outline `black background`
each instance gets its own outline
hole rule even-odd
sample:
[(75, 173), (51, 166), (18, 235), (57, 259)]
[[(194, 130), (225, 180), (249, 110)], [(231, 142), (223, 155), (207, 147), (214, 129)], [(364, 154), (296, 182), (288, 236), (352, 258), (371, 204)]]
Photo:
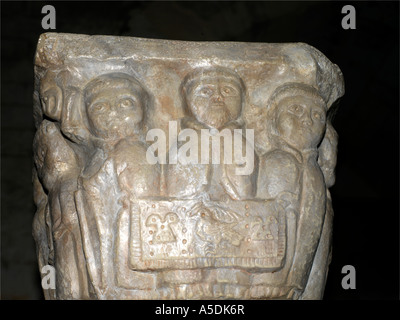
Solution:
[[(116, 35), (178, 40), (268, 42), (305, 42), (315, 47), (341, 68), (344, 75), (346, 91), (332, 123), (339, 134), (339, 147), (336, 184), (331, 190), (335, 215), (334, 221), (333, 256), (325, 292), (324, 300), (383, 300), (399, 298), (399, 185), (399, 134), (398, 130), (399, 88), (399, 2), (335, 2), (331, 1), (293, 2), (139, 2), (135, 1), (115, 2), (2, 2), (1, 7), (1, 211), (1, 299), (43, 299), (31, 230), (32, 219), (35, 210), (32, 198), (31, 174), (34, 127), (32, 117), (33, 59), (39, 34), (47, 31), (90, 34)], [(41, 26), (43, 15), (40, 8), (51, 3), (56, 9), (56, 30), (43, 30)], [(352, 4), (356, 10), (356, 30), (344, 30), (341, 25), (343, 5)], [(341, 285), (342, 269), (347, 264), (356, 268), (356, 290), (344, 290)]]

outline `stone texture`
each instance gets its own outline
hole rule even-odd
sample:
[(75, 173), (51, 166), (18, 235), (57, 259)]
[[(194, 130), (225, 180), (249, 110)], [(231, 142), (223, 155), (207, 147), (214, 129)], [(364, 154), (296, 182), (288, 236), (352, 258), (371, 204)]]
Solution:
[[(168, 41), (136, 38), (46, 33), (40, 37), (35, 58), (34, 118), (37, 131), (34, 142), (34, 196), (37, 207), (34, 224), (34, 235), (38, 249), (39, 268), (50, 264), (56, 269), (56, 290), (44, 294), (49, 299), (321, 299), (331, 256), (332, 203), (328, 189), (333, 185), (336, 160), (337, 135), (329, 120), (329, 108), (345, 91), (340, 69), (313, 47), (302, 43), (275, 44), (257, 43)], [(213, 144), (203, 147), (201, 135), (205, 131), (213, 137), (224, 132), (234, 140), (224, 139), (216, 153)], [(198, 162), (183, 163), (188, 140)], [(220, 163), (198, 161), (206, 153), (220, 156)], [(190, 133), (190, 140), (174, 137), (173, 130)], [(147, 156), (157, 144), (156, 162)], [(165, 132), (165, 141), (154, 133)], [(240, 146), (244, 148), (246, 156), (243, 161)]]

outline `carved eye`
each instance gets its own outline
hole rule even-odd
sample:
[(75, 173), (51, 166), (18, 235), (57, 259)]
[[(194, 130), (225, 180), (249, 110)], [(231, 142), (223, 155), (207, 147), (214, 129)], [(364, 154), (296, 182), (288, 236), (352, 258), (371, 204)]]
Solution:
[(99, 102), (97, 103), (93, 103), (95, 104), (91, 105), (90, 109), (94, 112), (101, 112), (105, 110), (107, 106), (108, 105), (104, 102)]
[(313, 112), (313, 118), (317, 120), (324, 121), (324, 115), (318, 112)]
[(211, 88), (207, 87), (203, 87), (199, 89), (198, 92), (199, 95), (205, 97), (209, 97), (213, 94), (213, 90)]
[(224, 96), (235, 96), (237, 93), (235, 89), (233, 87), (229, 86), (223, 86), (221, 91)]
[(121, 99), (118, 104), (120, 106), (118, 107), (125, 108), (132, 108), (134, 105), (134, 103), (132, 99), (128, 98), (123, 98), (125, 99)]
[(302, 115), (304, 109), (303, 106), (299, 105), (292, 105), (288, 108), (289, 112), (290, 112), (298, 116)]

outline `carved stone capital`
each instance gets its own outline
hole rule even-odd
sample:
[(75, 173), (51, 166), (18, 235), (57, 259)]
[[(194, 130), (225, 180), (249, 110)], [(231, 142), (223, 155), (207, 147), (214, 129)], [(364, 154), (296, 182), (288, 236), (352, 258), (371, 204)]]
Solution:
[(343, 78), (339, 68), (313, 47), (302, 43), (272, 44), (265, 43), (193, 42), (106, 36), (46, 33), (40, 37), (35, 58), (34, 118), (37, 131), (34, 142), (35, 201), (37, 205), (33, 232), (38, 248), (39, 266), (52, 265), (56, 272), (56, 289), (45, 294), (47, 299), (322, 299), (330, 257), (333, 212), (328, 188), (333, 185), (336, 160), (337, 135), (330, 122), (330, 107), (344, 92)]

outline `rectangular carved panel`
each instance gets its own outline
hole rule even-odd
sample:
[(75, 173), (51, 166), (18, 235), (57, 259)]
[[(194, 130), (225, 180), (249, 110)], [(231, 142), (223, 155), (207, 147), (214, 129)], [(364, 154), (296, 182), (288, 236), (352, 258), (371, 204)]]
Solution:
[(140, 270), (173, 268), (182, 269), (221, 267), (257, 268), (267, 271), (274, 271), (281, 267), (284, 257), (286, 241), (286, 219), (284, 210), (276, 210), (272, 204), (269, 209), (263, 202), (251, 201), (197, 203), (190, 201), (157, 201), (141, 200), (138, 204), (139, 210), (131, 213), (130, 254), (130, 262), (131, 268)]

